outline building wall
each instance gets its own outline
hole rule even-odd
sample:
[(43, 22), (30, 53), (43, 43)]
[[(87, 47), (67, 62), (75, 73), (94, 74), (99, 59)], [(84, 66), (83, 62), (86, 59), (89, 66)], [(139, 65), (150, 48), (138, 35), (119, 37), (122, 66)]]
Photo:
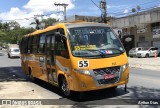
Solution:
[[(160, 48), (160, 46), (158, 46), (160, 42), (160, 8), (156, 8), (156, 9), (149, 10), (144, 12), (137, 13), (133, 15), (128, 16), (121, 18), (117, 18), (111, 19), (111, 27), (118, 29), (122, 29), (122, 32), (123, 36), (131, 35), (132, 36), (133, 34), (135, 41), (135, 43), (133, 47), (142, 46), (147, 46), (149, 47), (155, 45), (155, 41), (157, 42), (155, 46)], [(153, 27), (153, 24), (158, 25), (157, 27)], [(155, 34), (152, 33), (154, 32)]]
[[(67, 19), (68, 22), (77, 21), (81, 21), (90, 22), (94, 22), (103, 23), (102, 18), (101, 17), (93, 16), (83, 16), (79, 15), (75, 15)], [(110, 25), (110, 21), (107, 21), (107, 25)], [(110, 17), (106, 18), (109, 19), (110, 19)]]
[(77, 20), (89, 22), (102, 22), (102, 21), (101, 17), (91, 16), (85, 16), (75, 15), (67, 19), (67, 21), (77, 21)]

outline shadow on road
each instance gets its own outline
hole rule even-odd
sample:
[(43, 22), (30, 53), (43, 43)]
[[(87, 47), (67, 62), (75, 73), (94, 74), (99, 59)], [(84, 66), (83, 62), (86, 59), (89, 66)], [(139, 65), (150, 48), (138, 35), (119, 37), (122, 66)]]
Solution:
[(63, 95), (60, 88), (57, 87), (51, 84), (46, 82), (39, 79), (35, 79), (34, 83), (48, 90), (57, 94), (62, 97), (63, 97)]
[(114, 90), (112, 89), (105, 89), (92, 91), (84, 92), (82, 99), (79, 99), (80, 93), (77, 93), (73, 96), (75, 97), (71, 97), (67, 98), (65, 97), (60, 89), (60, 88), (54, 86), (50, 84), (43, 81), (37, 79), (35, 83), (42, 87), (55, 93), (61, 96), (63, 98), (60, 100), (65, 101), (67, 101), (69, 99), (71, 103), (71, 101), (76, 102), (82, 102), (91, 101), (100, 100), (112, 98), (119, 96), (121, 96), (129, 93), (129, 91), (126, 91), (125, 93), (124, 88), (118, 88)]
[[(110, 105), (128, 105), (132, 104), (137, 105), (137, 99), (145, 100), (146, 99), (160, 99), (160, 89), (150, 88), (145, 87), (141, 86), (142, 87), (134, 86), (133, 86), (127, 89), (127, 92), (125, 92), (123, 87), (119, 87), (115, 90), (110, 89), (106, 89), (93, 91), (85, 92), (83, 96), (83, 99), (77, 99), (77, 97), (67, 98), (65, 98), (60, 89), (50, 84), (43, 81), (37, 79), (34, 83), (52, 92), (57, 94), (62, 97), (57, 101), (63, 105), (73, 105), (73, 108), (81, 107), (88, 108), (88, 105)], [(28, 81), (28, 79), (26, 75), (21, 71), (21, 67), (0, 67), (0, 81)], [(147, 108), (153, 108), (153, 106), (151, 104), (149, 107)], [(155, 105), (154, 108), (158, 108)], [(133, 102), (130, 101), (134, 100), (133, 101)], [(139, 107), (141, 108), (141, 106)]]
[[(151, 99), (160, 99), (160, 91), (159, 89), (147, 88), (135, 86), (131, 87), (127, 89), (127, 92), (125, 92), (123, 87), (122, 86), (117, 88), (116, 90), (109, 89), (105, 89), (93, 91), (85, 92), (83, 96), (83, 99), (79, 99), (76, 96), (80, 96), (76, 94), (75, 97), (68, 98), (64, 97), (60, 89), (52, 85), (37, 79), (35, 83), (44, 88), (48, 90), (57, 94), (63, 98), (59, 99), (57, 105), (74, 105), (71, 107), (75, 108), (79, 108), (83, 107), (84, 108), (88, 108), (89, 106), (90, 105), (97, 107), (97, 105), (138, 105), (138, 101), (140, 100), (143, 101)], [(147, 105), (146, 104), (147, 108), (159, 108), (155, 105)], [(139, 107), (139, 108), (143, 108), (140, 104)]]
[[(72, 107), (75, 108), (79, 108), (81, 107), (88, 108), (88, 105), (92, 105), (93, 107), (97, 105), (138, 105), (138, 106), (140, 108), (159, 108), (159, 105), (139, 105), (138, 104), (139, 101), (144, 101), (148, 102), (152, 101), (160, 103), (158, 102), (160, 102), (159, 98), (160, 100), (160, 89), (156, 89), (148, 88), (134, 86), (130, 88), (128, 88), (128, 92), (126, 93), (121, 89), (123, 88), (118, 88), (115, 92), (113, 91), (109, 91), (105, 93), (103, 92), (98, 91), (100, 92), (97, 94), (96, 93), (95, 91), (95, 95), (94, 93), (92, 97), (96, 97), (97, 95), (100, 97), (96, 99), (98, 99), (99, 100), (94, 100), (91, 98), (91, 100), (87, 100), (79, 102), (77, 101), (76, 100)], [(85, 98), (89, 98), (87, 96), (87, 94)], [(98, 94), (102, 94), (100, 95), (98, 95)], [(125, 93), (127, 95), (124, 95)], [(118, 107), (116, 108), (121, 108), (119, 107)], [(109, 95), (106, 95), (107, 94)]]
[(131, 92), (130, 98), (137, 99), (160, 99), (160, 89), (148, 88), (142, 86), (140, 87), (133, 86), (130, 88), (129, 89)]
[(21, 67), (0, 67), (0, 82), (5, 81), (28, 81), (28, 79), (26, 75), (22, 72)]

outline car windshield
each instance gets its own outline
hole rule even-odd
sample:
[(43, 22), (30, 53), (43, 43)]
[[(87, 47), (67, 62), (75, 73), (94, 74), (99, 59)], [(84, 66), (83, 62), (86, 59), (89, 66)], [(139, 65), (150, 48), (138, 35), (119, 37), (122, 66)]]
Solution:
[(18, 49), (13, 49), (13, 52), (20, 52), (20, 50)]
[(132, 48), (131, 50), (136, 50), (136, 48)]
[(148, 50), (149, 48), (150, 47), (145, 47), (141, 50)]
[(117, 37), (109, 27), (78, 27), (76, 28), (71, 28), (67, 31), (69, 31), (69, 37), (71, 49), (74, 56), (80, 56), (82, 57), (89, 56), (108, 55), (115, 55), (123, 53), (125, 51), (120, 41)]

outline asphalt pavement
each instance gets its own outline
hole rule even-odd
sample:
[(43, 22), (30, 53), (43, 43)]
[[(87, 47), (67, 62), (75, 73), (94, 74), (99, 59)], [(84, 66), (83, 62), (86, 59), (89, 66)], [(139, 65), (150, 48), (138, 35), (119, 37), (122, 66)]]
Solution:
[[(40, 80), (36, 80), (34, 83), (29, 81), (27, 76), (22, 73), (20, 62), (20, 58), (10, 59), (8, 58), (7, 58), (5, 51), (1, 52), (0, 61), (0, 99), (47, 99), (48, 104), (54, 105), (56, 105), (51, 107), (65, 107), (80, 108), (97, 107), (122, 108), (129, 108), (127, 107), (134, 108), (144, 108), (148, 107), (149, 108), (154, 108), (152, 107), (158, 108), (158, 106), (148, 105), (144, 106), (134, 105), (127, 105), (132, 103), (129, 102), (136, 99), (156, 99), (160, 100), (160, 81), (159, 79), (160, 75), (160, 71), (151, 70), (141, 68), (131, 67), (130, 70), (130, 75), (129, 82), (127, 86), (128, 87), (127, 91), (124, 91), (124, 86), (120, 86), (114, 91), (110, 89), (106, 89), (95, 91), (85, 92), (84, 94), (84, 98), (81, 100), (74, 98), (68, 98), (64, 97), (61, 91), (56, 87)], [(43, 108), (42, 106), (38, 106), (37, 108)], [(52, 106), (44, 106), (49, 108)], [(7, 106), (3, 108), (8, 108), (8, 106)], [(128, 60), (131, 61), (131, 59)]]
[(130, 67), (133, 68), (147, 69), (150, 70), (160, 71), (160, 57), (156, 57), (144, 58), (132, 58), (128, 57)]

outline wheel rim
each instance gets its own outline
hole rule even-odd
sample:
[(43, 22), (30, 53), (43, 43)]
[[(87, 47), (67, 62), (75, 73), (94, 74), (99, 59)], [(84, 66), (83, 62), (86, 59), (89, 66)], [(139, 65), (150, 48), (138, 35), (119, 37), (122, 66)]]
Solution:
[(69, 96), (70, 95), (70, 91), (68, 85), (68, 84), (65, 78), (62, 79), (62, 84), (61, 88), (63, 92), (66, 96)]
[(146, 54), (147, 59), (149, 56), (149, 54)]

